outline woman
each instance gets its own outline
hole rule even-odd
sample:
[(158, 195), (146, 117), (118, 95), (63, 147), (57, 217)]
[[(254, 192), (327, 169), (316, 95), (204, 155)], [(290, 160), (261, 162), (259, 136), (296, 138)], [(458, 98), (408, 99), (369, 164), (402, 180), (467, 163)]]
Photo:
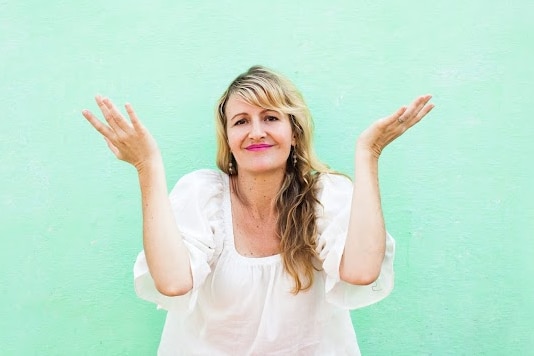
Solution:
[(158, 353), (162, 355), (358, 355), (359, 350), (348, 310), (374, 303), (388, 295), (393, 287), (393, 268), (394, 242), (385, 229), (378, 187), (378, 159), (383, 148), (424, 117), (433, 107), (429, 95), (419, 97), (407, 107), (402, 107), (390, 116), (376, 122), (361, 134), (357, 141), (355, 155), (356, 170), (354, 184), (344, 176), (332, 173), (316, 158), (312, 146), (312, 119), (302, 97), (292, 83), (279, 74), (256, 65), (234, 80), (219, 101), (216, 113), (218, 151), (217, 164), (220, 170), (198, 170), (181, 178), (168, 197), (162, 159), (155, 141), (139, 120), (130, 104), (125, 105), (131, 123), (125, 119), (109, 99), (98, 96), (96, 100), (108, 124), (103, 124), (86, 109), (82, 114), (104, 137), (115, 156), (137, 167), (142, 196), (144, 250), (138, 257), (134, 269), (136, 291), (140, 297), (156, 303), (168, 312)]

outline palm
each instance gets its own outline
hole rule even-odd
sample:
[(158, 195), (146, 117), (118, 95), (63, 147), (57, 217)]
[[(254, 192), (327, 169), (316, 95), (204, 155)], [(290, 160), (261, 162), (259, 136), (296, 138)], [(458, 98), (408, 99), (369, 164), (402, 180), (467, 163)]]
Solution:
[(430, 103), (431, 95), (424, 95), (417, 98), (408, 106), (403, 106), (390, 116), (378, 120), (362, 132), (358, 140), (358, 148), (371, 151), (374, 156), (378, 158), (385, 147), (421, 120), (435, 106)]

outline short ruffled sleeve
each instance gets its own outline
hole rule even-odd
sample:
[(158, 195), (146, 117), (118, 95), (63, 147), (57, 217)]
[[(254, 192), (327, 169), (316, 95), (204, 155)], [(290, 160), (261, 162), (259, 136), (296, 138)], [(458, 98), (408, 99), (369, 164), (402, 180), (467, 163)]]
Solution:
[(139, 254), (134, 266), (134, 282), (136, 293), (141, 298), (156, 303), (160, 307), (168, 310), (180, 306), (190, 309), (194, 305), (199, 288), (211, 271), (211, 267), (218, 257), (222, 248), (223, 240), (221, 235), (217, 233), (223, 223), (222, 201), (223, 189), (223, 180), (222, 173), (212, 170), (198, 170), (183, 176), (177, 183), (169, 195), (170, 202), (177, 225), (185, 244), (189, 251), (193, 282), (193, 289), (184, 296), (170, 297), (163, 295), (157, 291), (149, 271), (145, 256), (144, 251)]
[(392, 237), (386, 232), (386, 250), (379, 277), (374, 283), (365, 286), (353, 285), (340, 280), (339, 269), (349, 224), (353, 188), (351, 180), (343, 176), (332, 174), (322, 174), (319, 183), (319, 199), (322, 205), (318, 207), (318, 250), (325, 275), (325, 289), (327, 301), (342, 308), (351, 309), (360, 308), (375, 303), (386, 297), (393, 290), (394, 278), (393, 263), (395, 247), (395, 243)]

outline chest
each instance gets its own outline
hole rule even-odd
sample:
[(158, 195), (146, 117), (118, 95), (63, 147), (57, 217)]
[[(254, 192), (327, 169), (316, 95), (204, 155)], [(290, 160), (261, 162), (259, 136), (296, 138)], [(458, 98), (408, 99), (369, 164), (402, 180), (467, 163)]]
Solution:
[(250, 213), (245, 207), (234, 204), (232, 207), (232, 223), (235, 249), (240, 254), (247, 257), (263, 257), (275, 255), (280, 253), (280, 240), (277, 233), (277, 220), (276, 215), (272, 214), (262, 218), (259, 218)]

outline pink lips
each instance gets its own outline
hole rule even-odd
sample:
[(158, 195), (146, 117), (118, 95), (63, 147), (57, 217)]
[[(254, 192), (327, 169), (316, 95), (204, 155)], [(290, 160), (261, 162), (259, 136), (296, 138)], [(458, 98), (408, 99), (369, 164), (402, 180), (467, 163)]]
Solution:
[(266, 144), (253, 144), (246, 147), (246, 149), (250, 151), (259, 151), (267, 149), (271, 147), (272, 147), (272, 145)]

